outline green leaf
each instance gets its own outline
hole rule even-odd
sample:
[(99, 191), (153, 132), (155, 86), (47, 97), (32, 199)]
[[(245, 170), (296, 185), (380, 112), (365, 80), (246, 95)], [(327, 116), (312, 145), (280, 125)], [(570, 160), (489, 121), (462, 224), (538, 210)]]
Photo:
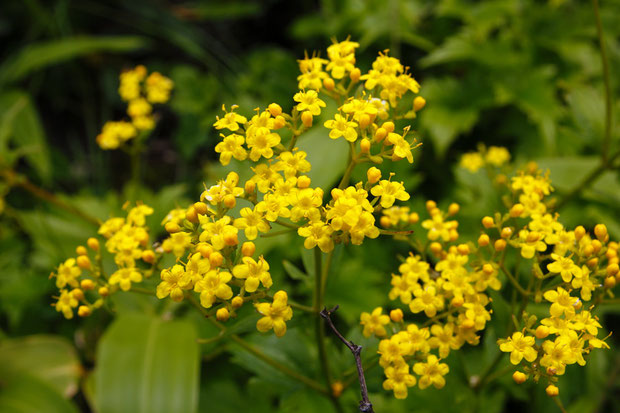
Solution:
[(135, 36), (76, 36), (55, 40), (32, 44), (24, 48), (16, 55), (8, 59), (0, 68), (0, 85), (17, 81), (37, 70), (78, 57), (100, 52), (127, 52), (146, 47), (145, 39)]
[[(24, 372), (17, 373), (12, 372), (9, 374), (0, 374), (3, 378), (3, 384), (0, 390), (0, 410), (4, 413), (77, 413), (78, 411), (74, 405), (57, 392), (55, 388), (44, 380)], [(0, 373), (5, 373), (4, 366), (0, 366)]]
[(307, 174), (311, 179), (313, 187), (329, 188), (342, 176), (347, 165), (349, 149), (347, 143), (344, 139), (339, 139), (333, 140), (328, 137), (328, 130), (322, 126), (322, 122), (315, 121), (316, 126), (314, 128), (300, 136), (297, 146), (308, 154), (307, 159), (312, 165), (311, 171)]
[(38, 379), (45, 383), (58, 393), (68, 398), (73, 396), (77, 391), (80, 372), (80, 364), (74, 348), (69, 341), (61, 337), (40, 335), (25, 337), (7, 340), (0, 344), (0, 365), (16, 373), (21, 372), (30, 374), (34, 378)]
[(133, 412), (137, 413), (178, 412), (197, 412), (199, 369), (199, 350), (193, 325), (186, 321), (167, 321), (138, 314), (130, 314), (117, 319), (103, 336), (97, 351), (97, 365), (95, 375), (95, 407), (99, 413)]
[(51, 164), (49, 150), (47, 145), (44, 131), (36, 109), (27, 93), (19, 90), (12, 90), (4, 93), (0, 97), (0, 148), (6, 150), (6, 142), (8, 138), (17, 150), (17, 156), (24, 156), (31, 166), (45, 182), (51, 178)]

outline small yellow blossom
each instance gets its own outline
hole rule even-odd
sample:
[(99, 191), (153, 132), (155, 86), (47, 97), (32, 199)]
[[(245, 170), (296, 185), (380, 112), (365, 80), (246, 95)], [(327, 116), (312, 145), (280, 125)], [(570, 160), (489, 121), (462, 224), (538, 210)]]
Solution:
[(257, 329), (261, 332), (266, 332), (273, 329), (277, 337), (282, 337), (286, 332), (286, 321), (288, 321), (292, 318), (293, 314), (291, 307), (287, 304), (288, 297), (285, 291), (279, 291), (274, 294), (273, 303), (261, 303), (256, 305), (256, 309), (263, 317), (257, 321)]
[(386, 330), (384, 326), (390, 323), (390, 319), (389, 315), (382, 314), (382, 307), (377, 307), (371, 313), (363, 312), (360, 317), (361, 322), (360, 323), (363, 327), (363, 334), (365, 337), (369, 337), (373, 334), (378, 337), (383, 337), (387, 335)]

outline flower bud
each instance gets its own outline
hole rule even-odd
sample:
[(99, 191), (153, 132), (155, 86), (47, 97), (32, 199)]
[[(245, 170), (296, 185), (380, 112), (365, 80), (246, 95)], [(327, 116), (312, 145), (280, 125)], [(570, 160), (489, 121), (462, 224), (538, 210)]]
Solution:
[(154, 251), (150, 250), (146, 250), (142, 252), (141, 257), (143, 261), (149, 264), (153, 264), (155, 261), (155, 255)]
[(441, 244), (438, 242), (432, 242), (429, 247), (434, 256), (440, 257), (439, 256), (443, 248)]
[(580, 225), (575, 228), (574, 232), (576, 240), (579, 241), (586, 233), (586, 231), (584, 227)]
[(536, 338), (541, 339), (543, 339), (547, 337), (550, 333), (550, 329), (546, 326), (542, 325), (540, 325), (536, 328), (535, 333)]
[(391, 225), (391, 220), (386, 216), (381, 216), (380, 221), (380, 225), (384, 228), (389, 228)]
[(448, 214), (451, 216), (455, 215), (459, 212), (460, 208), (459, 204), (455, 203), (451, 203), (448, 208)]
[(367, 138), (363, 138), (360, 142), (360, 149), (362, 153), (369, 153), (371, 145), (371, 142)]
[(426, 101), (423, 97), (419, 96), (418, 96), (414, 99), (413, 104), (413, 110), (417, 112), (418, 111), (425, 107), (426, 103)]
[(393, 322), (397, 322), (397, 323), (402, 321), (404, 316), (403, 311), (400, 309), (395, 309), (390, 312), (390, 318)]
[(604, 287), (608, 289), (611, 289), (615, 287), (616, 283), (616, 278), (612, 276), (609, 276), (605, 278), (604, 283)]
[[(511, 237), (513, 232), (512, 228), (510, 227), (505, 227), (501, 229), (500, 235), (501, 237), (506, 239)], [(528, 234), (528, 242), (534, 242), (538, 240), (538, 236), (539, 237), (537, 233), (532, 232)], [(530, 237), (532, 237), (532, 240), (530, 241)]]
[(203, 258), (209, 258), (210, 256), (213, 252), (213, 247), (210, 245), (203, 245), (205, 244), (198, 246), (198, 250)]
[(344, 386), (342, 382), (340, 381), (336, 381), (331, 384), (332, 390), (332, 395), (337, 398), (340, 397), (344, 389)]
[(224, 237), (223, 237), (225, 245), (230, 246), (234, 246), (238, 244), (238, 237), (237, 232), (231, 232), (233, 231), (225, 233)]
[(230, 318), (230, 314), (228, 309), (224, 307), (225, 308), (221, 308), (216, 311), (216, 317), (218, 321), (225, 322)]
[(545, 390), (547, 395), (551, 397), (555, 397), (559, 395), (559, 390), (557, 386), (553, 385), (548, 385)]
[(482, 220), (482, 225), (487, 229), (489, 229), (493, 227), (494, 226), (494, 222), (493, 218), (489, 216), (485, 216)]
[(367, 175), (368, 181), (370, 184), (374, 184), (378, 182), (381, 178), (381, 172), (378, 168), (374, 167), (372, 167), (367, 170)]
[(276, 130), (283, 128), (285, 125), (286, 127), (286, 120), (283, 116), (279, 115), (277, 116), (276, 116), (274, 120), (274, 124), (273, 129)]
[(107, 287), (103, 286), (105, 287), (100, 287), (98, 290), (98, 294), (103, 297), (105, 297), (109, 295), (109, 291), (108, 287)]
[(238, 308), (242, 307), (242, 306), (244, 302), (243, 298), (239, 296), (235, 296), (231, 301), (231, 304), (234, 309), (238, 309)]
[(525, 374), (519, 371), (515, 371), (512, 377), (516, 384), (521, 384), (525, 382), (527, 378)]
[(281, 114), (282, 113), (282, 109), (281, 106), (276, 103), (272, 103), (268, 106), (268, 110), (270, 113), (274, 118)]
[(297, 187), (300, 189), (304, 189), (309, 187), (311, 183), (311, 179), (307, 176), (305, 175), (301, 175), (303, 176), (298, 177), (297, 182)]
[(309, 111), (305, 111), (301, 114), (301, 118), (303, 125), (307, 128), (308, 128), (312, 127), (313, 121), (313, 116)]
[(523, 205), (519, 203), (517, 203), (512, 206), (509, 213), (510, 217), (514, 218), (518, 218), (519, 217), (523, 214), (524, 210), (525, 209)]
[(209, 260), (212, 268), (218, 267), (223, 263), (224, 259), (223, 255), (220, 252), (217, 251), (213, 252), (209, 255)]
[(609, 264), (606, 268), (606, 272), (607, 276), (614, 276), (620, 272), (620, 268), (618, 264), (616, 263), (612, 264)]
[(242, 255), (248, 257), (254, 255), (255, 251), (256, 251), (256, 247), (254, 243), (250, 241), (243, 243), (241, 249)]
[(395, 127), (394, 123), (390, 121), (383, 123), (383, 125), (381, 127), (387, 131), (388, 133), (392, 133), (394, 131)]
[(413, 212), (409, 214), (408, 220), (409, 224), (416, 224), (418, 221), (419, 223), (419, 216), (417, 212)]
[(460, 244), (457, 246), (457, 250), (460, 255), (468, 255), (470, 252), (469, 246), (466, 244)]
[(78, 307), (78, 316), (82, 317), (86, 317), (90, 315), (91, 315), (92, 311), (88, 306), (83, 305)]
[(203, 202), (197, 202), (193, 204), (193, 207), (197, 214), (203, 215), (207, 214), (208, 210), (208, 205)]
[(78, 266), (79, 267), (87, 270), (91, 268), (91, 263), (89, 257), (86, 255), (82, 255), (78, 256), (76, 261)]
[(80, 288), (86, 291), (91, 290), (93, 290), (95, 287), (93, 280), (89, 279), (82, 279), (80, 283)]
[(507, 244), (505, 240), (501, 239), (498, 239), (494, 244), (494, 249), (497, 251), (503, 251), (506, 247)]
[(167, 222), (165, 225), (165, 229), (168, 233), (173, 234), (171, 233), (176, 233), (180, 231), (180, 229), (179, 225), (173, 222)]
[(361, 76), (361, 72), (359, 68), (354, 68), (350, 73), (350, 79), (354, 82), (358, 82)]
[(381, 142), (387, 135), (388, 132), (383, 128), (381, 127), (377, 129), (374, 136), (374, 140), (377, 142)]
[(462, 296), (455, 296), (451, 301), (451, 305), (454, 307), (460, 307), (464, 304), (464, 300)]
[(98, 251), (100, 247), (100, 245), (98, 239), (91, 237), (92, 238), (88, 238), (87, 243), (88, 247), (95, 251)]
[(256, 185), (254, 181), (250, 180), (246, 181), (244, 188), (245, 193), (249, 195), (254, 193), (256, 189)]
[(591, 244), (593, 248), (593, 252), (594, 254), (598, 254), (601, 250), (602, 248), (602, 244), (598, 239), (594, 239)]
[(193, 206), (191, 206), (186, 210), (185, 215), (185, 217), (189, 222), (194, 223), (198, 223), (198, 221), (199, 221), (197, 212)]
[(76, 249), (76, 254), (80, 256), (87, 255), (88, 253), (87, 249), (83, 246), (78, 246)]
[(71, 292), (71, 293), (75, 299), (79, 300), (83, 300), (84, 298), (84, 294), (82, 290), (78, 288), (74, 288)]
[(489, 245), (490, 241), (490, 239), (488, 235), (486, 234), (481, 234), (477, 241), (479, 246), (481, 247), (485, 247)]
[(228, 208), (230, 209), (235, 207), (236, 203), (236, 199), (234, 195), (230, 194), (228, 194), (224, 196), (223, 201), (224, 205)]
[(324, 79), (323, 80), (323, 86), (324, 86), (326, 90), (331, 91), (335, 88), (335, 83), (333, 79), (329, 77)]
[(606, 239), (608, 234), (606, 226), (603, 224), (597, 224), (594, 228), (594, 233), (599, 241), (604, 242), (605, 242)]
[(361, 129), (365, 129), (372, 123), (371, 120), (370, 116), (367, 114), (362, 114), (360, 117), (359, 124), (359, 126)]

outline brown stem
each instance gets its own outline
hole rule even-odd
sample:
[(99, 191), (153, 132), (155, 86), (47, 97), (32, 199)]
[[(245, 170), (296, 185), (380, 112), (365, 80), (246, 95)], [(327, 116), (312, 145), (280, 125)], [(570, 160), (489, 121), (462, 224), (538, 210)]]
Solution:
[(368, 392), (361, 360), (361, 356), (362, 346), (357, 345), (352, 342), (347, 340), (337, 329), (333, 323), (330, 316), (340, 307), (337, 305), (328, 311), (325, 307), (320, 313), (321, 317), (323, 317), (336, 335), (350, 350), (355, 358), (361, 390), (362, 399), (359, 404), (359, 412), (374, 413), (373, 407), (368, 397)]

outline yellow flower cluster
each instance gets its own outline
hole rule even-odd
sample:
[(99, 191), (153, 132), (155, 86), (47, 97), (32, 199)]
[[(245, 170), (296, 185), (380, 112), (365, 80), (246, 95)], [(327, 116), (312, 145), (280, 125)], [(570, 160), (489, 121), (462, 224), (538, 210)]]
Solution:
[[(72, 318), (74, 314), (73, 310), (79, 305), (78, 315), (84, 317), (90, 315), (93, 309), (101, 307), (104, 303), (104, 299), (119, 289), (126, 291), (132, 289), (132, 283), (137, 283), (150, 276), (157, 261), (157, 255), (150, 247), (150, 239), (145, 223), (145, 217), (153, 213), (153, 209), (143, 204), (139, 204), (129, 210), (126, 218), (114, 217), (101, 224), (98, 233), (107, 239), (105, 246), (106, 250), (113, 255), (118, 269), (108, 276), (104, 270), (99, 239), (90, 237), (87, 241), (88, 248), (84, 246), (78, 246), (76, 250), (77, 257), (68, 259), (57, 268), (49, 277), (56, 277), (56, 285), (59, 289), (60, 295), (53, 306), (67, 318)], [(95, 300), (90, 302), (89, 297)]]
[(510, 161), (510, 154), (507, 149), (503, 147), (491, 146), (487, 149), (484, 145), (480, 145), (478, 152), (470, 152), (465, 154), (461, 157), (460, 166), (474, 173), (486, 165), (489, 165), (498, 168), (506, 164)]
[[(287, 114), (278, 103), (273, 103), (263, 110), (257, 108), (251, 117), (238, 113), (239, 106), (222, 107), (224, 114), (217, 117), (214, 127), (221, 132), (222, 139), (215, 148), (223, 165), (227, 165), (233, 160), (251, 162), (252, 176), (242, 184), (237, 173), (233, 172), (201, 194), (200, 201), (186, 209), (171, 211), (163, 224), (171, 236), (162, 242), (163, 252), (172, 252), (177, 256), (179, 264), (162, 271), (158, 296), (181, 300), (192, 290), (199, 294), (201, 305), (208, 309), (217, 304), (226, 310), (226, 318), (235, 312), (235, 302), (254, 301), (258, 312), (263, 315), (256, 326), (260, 332), (272, 327), (278, 337), (286, 331), (285, 323), (292, 316), (284, 291), (273, 296), (273, 303), (259, 303), (272, 285), (268, 262), (261, 256), (254, 258), (254, 245), (251, 241), (277, 227), (296, 232), (304, 239), (304, 246), (309, 249), (317, 248), (326, 253), (332, 251), (337, 243), (361, 244), (365, 238), (376, 238), (381, 232), (375, 224), (375, 212), (410, 198), (402, 182), (381, 179), (381, 172), (375, 167), (369, 168), (367, 181), (349, 185), (350, 175), (356, 165), (364, 162), (379, 164), (385, 159), (413, 161), (412, 149), (418, 146), (415, 139), (408, 139), (409, 127), (397, 134), (395, 124), (388, 118), (399, 114), (398, 105), (407, 91), (418, 92), (419, 85), (395, 58), (380, 54), (375, 63), (372, 75), (375, 80), (366, 82), (365, 89), (380, 96), (376, 99), (362, 90), (358, 94), (350, 95), (363, 76), (355, 65), (355, 51), (357, 43), (346, 40), (328, 47), (328, 59), (307, 56), (300, 62), (299, 90), (292, 95), (293, 109)], [(340, 184), (330, 190), (312, 186), (307, 173), (312, 169), (306, 153), (296, 147), (297, 140), (308, 130), (327, 105), (325, 97), (333, 98), (340, 106), (334, 118), (323, 123), (331, 139), (345, 138), (350, 144), (350, 163)], [(232, 210), (240, 200), (244, 202), (243, 208), (233, 215)], [(418, 98), (414, 110), (420, 110), (424, 106)], [(239, 239), (241, 232), (247, 241), (241, 245)], [(326, 191), (331, 199), (325, 200)]]
[[(407, 398), (407, 388), (417, 384), (422, 389), (432, 385), (439, 389), (445, 385), (444, 375), (450, 370), (441, 360), (446, 358), (452, 350), (459, 350), (465, 343), (476, 345), (479, 341), (478, 331), (483, 330), (491, 317), (491, 311), (488, 307), (490, 300), (485, 291), (490, 288), (496, 290), (501, 288), (497, 265), (492, 259), (486, 257), (471, 243), (455, 244), (459, 237), (457, 230), (458, 221), (448, 219), (460, 210), (457, 204), (450, 205), (447, 213), (442, 212), (433, 201), (428, 201), (426, 206), (430, 218), (422, 222), (422, 227), (426, 229), (428, 241), (424, 247), (418, 242), (410, 242), (417, 252), (412, 252), (399, 267), (399, 274), (393, 274), (389, 299), (401, 301), (413, 315), (423, 313), (429, 319), (422, 323), (407, 323), (403, 320), (404, 312), (399, 309), (393, 310), (389, 317), (380, 315), (382, 309), (375, 309), (372, 315), (361, 314), (365, 337), (373, 334), (382, 339), (379, 345), (380, 363), (385, 371), (384, 389), (393, 390), (396, 398)], [(405, 230), (419, 221), (418, 215), (410, 213), (407, 207), (384, 209), (383, 226)], [(391, 319), (395, 323), (390, 330), (394, 332), (389, 337), (384, 326)], [(412, 365), (411, 373), (409, 361), (419, 361)], [(401, 231), (401, 239), (408, 231)], [(431, 257), (437, 262), (432, 265)]]
[(108, 121), (103, 127), (102, 131), (97, 137), (97, 142), (103, 150), (117, 149), (131, 139), (138, 137), (141, 133), (152, 130), (155, 125), (152, 104), (166, 103), (169, 99), (173, 84), (171, 80), (157, 72), (153, 72), (147, 76), (147, 69), (141, 65), (121, 73), (118, 93), (124, 101), (128, 102), (127, 114), (132, 121)]
[(512, 274), (507, 270), (503, 271), (525, 299), (550, 302), (549, 317), (539, 320), (534, 315), (516, 314), (523, 321), (523, 328), (507, 338), (498, 340), (501, 351), (510, 353), (510, 362), (515, 365), (522, 365), (525, 373), (517, 372), (514, 377), (516, 382), (522, 382), (531, 376), (537, 383), (541, 378), (548, 382), (548, 394), (557, 396), (557, 376), (564, 374), (566, 365), (575, 364), (586, 365), (586, 357), (594, 348), (609, 348), (604, 340), (597, 337), (601, 325), (592, 313), (597, 303), (601, 301), (620, 280), (618, 265), (618, 243), (610, 242), (606, 227), (602, 223), (595, 226), (593, 235), (588, 234), (582, 225), (572, 230), (565, 228), (559, 220), (559, 214), (549, 212), (552, 202), (546, 199), (553, 189), (548, 174), (542, 174), (534, 163), (530, 163), (507, 183), (513, 199), (519, 201), (508, 206), (508, 213), (483, 218), (483, 225), (491, 234), (483, 233), (478, 241), (505, 255), (508, 247), (518, 250), (521, 257), (531, 261), (532, 275), (526, 287), (520, 285), (519, 274)]

